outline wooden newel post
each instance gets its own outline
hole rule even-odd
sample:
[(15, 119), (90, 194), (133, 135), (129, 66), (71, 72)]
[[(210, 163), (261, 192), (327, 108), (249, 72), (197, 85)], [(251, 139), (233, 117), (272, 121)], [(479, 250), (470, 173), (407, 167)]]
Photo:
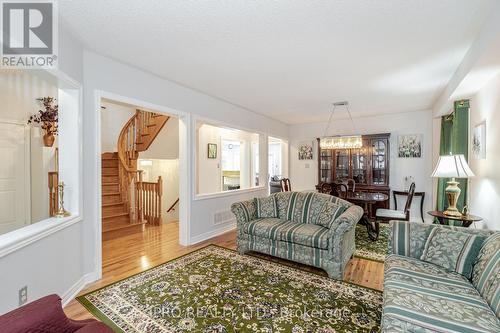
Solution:
[(163, 177), (159, 176), (157, 185), (158, 189), (158, 224), (161, 224), (162, 222), (162, 204), (163, 185), (162, 178)]
[(137, 189), (138, 187), (136, 202), (137, 200), (137, 205), (138, 219), (140, 223), (144, 220), (143, 201), (144, 200), (143, 193), (143, 170), (138, 170), (138, 178)]

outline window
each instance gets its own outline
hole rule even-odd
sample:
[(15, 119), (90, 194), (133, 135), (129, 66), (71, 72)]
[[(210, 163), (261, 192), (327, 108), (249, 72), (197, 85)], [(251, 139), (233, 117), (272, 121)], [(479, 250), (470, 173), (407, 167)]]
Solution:
[(288, 145), (286, 141), (277, 138), (269, 137), (268, 142), (268, 170), (270, 179), (278, 179), (282, 178), (287, 177), (288, 171), (288, 163), (287, 165), (288, 157)]
[(248, 189), (259, 185), (260, 181), (259, 169), (259, 143), (260, 138), (258, 134), (235, 129), (215, 126), (204, 123), (199, 123), (197, 127), (197, 179), (196, 194), (210, 194), (241, 189)]
[(239, 141), (232, 140), (228, 140), (222, 139), (222, 149), (221, 153), (222, 165), (222, 189), (223, 191), (239, 189), (241, 188), (240, 177), (240, 161), (241, 157), (240, 150), (242, 143)]

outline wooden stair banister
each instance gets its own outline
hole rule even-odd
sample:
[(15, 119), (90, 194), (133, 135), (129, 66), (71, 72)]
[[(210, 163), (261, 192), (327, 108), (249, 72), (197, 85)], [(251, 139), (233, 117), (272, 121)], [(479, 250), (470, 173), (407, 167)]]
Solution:
[(157, 182), (146, 182), (142, 181), (142, 171), (139, 171), (139, 180), (136, 184), (135, 194), (137, 199), (137, 210), (139, 215), (150, 224), (157, 225), (161, 224), (162, 220), (162, 206), (163, 184), (162, 177), (159, 175)]
[(136, 110), (136, 112), (127, 122), (122, 129), (119, 136), (117, 144), (118, 152), (118, 175), (120, 199), (131, 218), (131, 222), (141, 222), (146, 221), (150, 223), (157, 224), (161, 223), (161, 207), (162, 185), (160, 177), (157, 183), (142, 182), (142, 175), (141, 171), (137, 169), (137, 160), (139, 156), (139, 152), (147, 150), (170, 117), (140, 110)]

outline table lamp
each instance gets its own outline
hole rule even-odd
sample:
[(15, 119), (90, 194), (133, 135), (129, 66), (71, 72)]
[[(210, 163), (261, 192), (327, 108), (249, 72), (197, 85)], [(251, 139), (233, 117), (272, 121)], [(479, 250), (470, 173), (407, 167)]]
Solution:
[(456, 181), (455, 178), (467, 178), (474, 177), (474, 175), (467, 163), (463, 154), (456, 155), (450, 155), (440, 156), (436, 167), (433, 172), (431, 177), (440, 178), (451, 178), (451, 180), (447, 182), (448, 185), (445, 190), (446, 195), (448, 202), (448, 206), (447, 210), (443, 212), (445, 215), (454, 216), (461, 216), (462, 214), (457, 209), (456, 205), (461, 192), (460, 188), (458, 186), (459, 182)]

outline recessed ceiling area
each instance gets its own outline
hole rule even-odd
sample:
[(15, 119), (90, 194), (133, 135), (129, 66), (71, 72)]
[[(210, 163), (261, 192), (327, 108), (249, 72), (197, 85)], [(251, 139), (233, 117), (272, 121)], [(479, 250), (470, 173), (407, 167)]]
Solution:
[[(494, 0), (426, 0), (272, 1), (267, 0), (245, 1), (241, 0), (221, 1), (180, 1), (95, 0), (75, 1), (64, 0), (59, 2), (60, 17), (82, 40), (90, 50), (158, 75), (186, 86), (289, 124), (319, 122), (328, 120), (332, 102), (348, 99), (353, 117), (430, 109), (449, 81), (478, 33)], [(340, 110), (336, 117), (345, 117)]]

